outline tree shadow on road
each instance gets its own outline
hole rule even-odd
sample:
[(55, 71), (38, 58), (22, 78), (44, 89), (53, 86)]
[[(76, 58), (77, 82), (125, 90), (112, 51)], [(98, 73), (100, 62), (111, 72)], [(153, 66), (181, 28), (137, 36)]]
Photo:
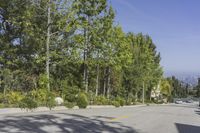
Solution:
[(51, 132), (55, 133), (100, 133), (104, 132), (108, 133), (137, 133), (133, 128), (120, 124), (122, 123), (116, 122), (112, 122), (104, 120), (101, 120), (96, 117), (92, 118), (79, 115), (63, 113), (62, 114), (58, 113), (51, 113), (49, 114), (34, 115), (24, 116), (11, 116), (3, 117), (4, 119), (0, 121), (0, 131), (1, 133), (6, 132), (23, 133), (47, 133)]
[(195, 113), (199, 115), (200, 115), (200, 110), (195, 110)]
[(194, 111), (194, 112), (199, 115), (200, 115), (200, 108), (197, 108), (199, 109)]
[(200, 126), (187, 125), (185, 124), (175, 123), (177, 129), (179, 133), (200, 133)]
[(197, 105), (183, 105), (179, 104), (176, 104), (172, 105), (166, 105), (167, 108), (167, 106), (178, 107), (191, 108), (197, 108)]

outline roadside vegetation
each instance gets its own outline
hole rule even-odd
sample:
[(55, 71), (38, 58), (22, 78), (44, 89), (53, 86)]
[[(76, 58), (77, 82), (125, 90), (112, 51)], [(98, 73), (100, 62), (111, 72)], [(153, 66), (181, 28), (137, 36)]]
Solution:
[[(145, 102), (153, 102), (157, 103), (164, 97), (169, 101), (174, 97), (181, 97), (187, 95), (187, 92), (175, 77), (167, 79), (163, 78), (163, 71), (160, 65), (161, 57), (151, 37), (140, 33), (136, 34), (132, 32), (125, 33), (120, 25), (115, 22), (115, 13), (113, 8), (108, 4), (106, 0), (9, 0), (1, 0), (0, 3), (0, 107), (16, 107), (33, 109), (39, 106), (48, 106), (50, 109), (56, 106), (55, 97), (61, 97), (64, 101), (63, 105), (71, 108), (77, 104), (80, 108), (85, 108), (88, 104), (93, 105), (113, 105), (117, 107), (125, 105), (130, 105)], [(151, 98), (151, 92), (156, 89), (162, 89), (159, 98)]]

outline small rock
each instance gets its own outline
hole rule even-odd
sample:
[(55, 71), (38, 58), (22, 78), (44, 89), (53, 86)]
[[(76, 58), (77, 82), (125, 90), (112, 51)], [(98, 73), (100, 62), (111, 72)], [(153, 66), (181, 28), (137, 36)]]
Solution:
[(61, 105), (64, 101), (61, 97), (57, 97), (56, 96), (55, 101), (57, 105)]

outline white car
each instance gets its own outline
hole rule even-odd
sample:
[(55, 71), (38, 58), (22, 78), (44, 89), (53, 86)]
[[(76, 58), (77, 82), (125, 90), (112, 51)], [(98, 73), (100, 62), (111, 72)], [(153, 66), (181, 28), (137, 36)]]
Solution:
[(184, 102), (180, 100), (176, 100), (175, 103), (178, 104), (182, 104)]

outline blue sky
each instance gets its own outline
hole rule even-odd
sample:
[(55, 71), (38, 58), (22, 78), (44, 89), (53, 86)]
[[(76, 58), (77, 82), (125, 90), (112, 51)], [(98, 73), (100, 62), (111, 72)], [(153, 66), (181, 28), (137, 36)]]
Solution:
[(123, 28), (126, 33), (130, 31), (136, 33), (142, 32), (142, 33), (150, 35), (157, 47), (157, 50), (161, 53), (162, 59), (161, 64), (164, 68), (165, 72), (170, 73), (200, 73), (200, 0), (110, 0), (111, 3), (116, 12), (116, 20)]

